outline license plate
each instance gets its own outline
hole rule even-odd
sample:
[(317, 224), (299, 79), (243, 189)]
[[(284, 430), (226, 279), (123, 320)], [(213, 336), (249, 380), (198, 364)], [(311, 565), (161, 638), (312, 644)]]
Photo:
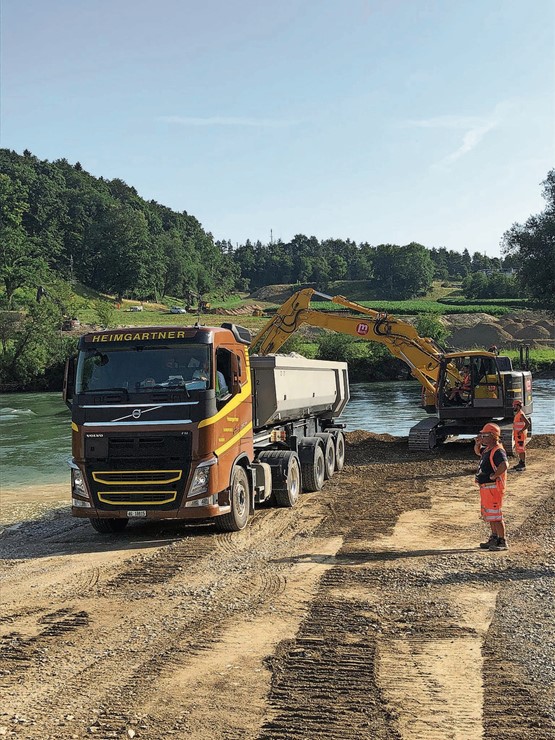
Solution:
[(147, 516), (147, 514), (146, 510), (131, 510), (127, 511), (127, 517), (130, 518), (142, 518)]

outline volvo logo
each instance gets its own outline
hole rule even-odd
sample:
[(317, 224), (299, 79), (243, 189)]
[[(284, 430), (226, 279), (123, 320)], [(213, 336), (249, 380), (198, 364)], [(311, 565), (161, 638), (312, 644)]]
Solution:
[[(160, 409), (163, 406), (160, 405), (156, 406), (142, 409), (136, 408), (131, 413), (121, 417), (113, 419), (111, 423), (123, 422), (130, 419), (137, 420), (141, 419), (143, 415), (147, 414), (150, 412)], [(147, 421), (142, 423), (148, 423)]]

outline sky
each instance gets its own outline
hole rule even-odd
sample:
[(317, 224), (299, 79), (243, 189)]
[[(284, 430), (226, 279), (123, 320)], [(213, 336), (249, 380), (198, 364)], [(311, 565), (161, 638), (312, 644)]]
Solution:
[(193, 215), (216, 238), (233, 242), (289, 240), (296, 234), (377, 244), (418, 242), (428, 246), (500, 256), (500, 240), (507, 229), (544, 209), (540, 185), (555, 162), (555, 1), (549, 0), (132, 0), (1, 0), (0, 95), (0, 146), (22, 153), (25, 148), (41, 159), (79, 161), (91, 175), (123, 179), (144, 198)]

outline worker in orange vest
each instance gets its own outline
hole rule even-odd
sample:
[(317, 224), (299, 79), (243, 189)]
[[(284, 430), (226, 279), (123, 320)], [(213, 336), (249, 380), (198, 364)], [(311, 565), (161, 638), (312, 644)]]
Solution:
[(500, 441), (501, 431), (498, 425), (487, 422), (475, 440), (474, 453), (480, 457), (480, 463), (475, 479), (480, 489), (481, 513), (482, 519), (490, 525), (491, 533), (489, 538), (486, 542), (480, 543), (480, 548), (492, 551), (500, 551), (508, 549), (505, 526), (502, 510), (502, 506), (506, 483), (507, 459), (506, 451)]
[(511, 469), (521, 473), (526, 470), (526, 448), (528, 432), (531, 428), (531, 423), (529, 418), (522, 412), (522, 400), (515, 400), (513, 403), (513, 411), (514, 415), (513, 426), (513, 434), (516, 451), (519, 457), (519, 463)]
[(449, 397), (449, 401), (461, 404), (467, 403), (471, 398), (472, 388), (472, 384), (470, 372), (470, 368), (468, 366), (464, 366), (462, 370), (462, 380), (453, 388)]

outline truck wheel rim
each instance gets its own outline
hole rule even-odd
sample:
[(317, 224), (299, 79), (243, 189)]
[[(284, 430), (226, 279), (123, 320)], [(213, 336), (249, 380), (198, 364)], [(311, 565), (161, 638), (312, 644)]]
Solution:
[(323, 456), (322, 456), (317, 459), (316, 466), (316, 474), (318, 481), (323, 481), (325, 474), (325, 460)]
[(236, 495), (235, 495), (237, 514), (241, 517), (245, 511), (247, 498), (245, 489), (242, 484), (237, 484), (236, 489)]
[(294, 464), (291, 468), (290, 475), (290, 492), (293, 498), (298, 497), (300, 489), (300, 473), (298, 465)]

